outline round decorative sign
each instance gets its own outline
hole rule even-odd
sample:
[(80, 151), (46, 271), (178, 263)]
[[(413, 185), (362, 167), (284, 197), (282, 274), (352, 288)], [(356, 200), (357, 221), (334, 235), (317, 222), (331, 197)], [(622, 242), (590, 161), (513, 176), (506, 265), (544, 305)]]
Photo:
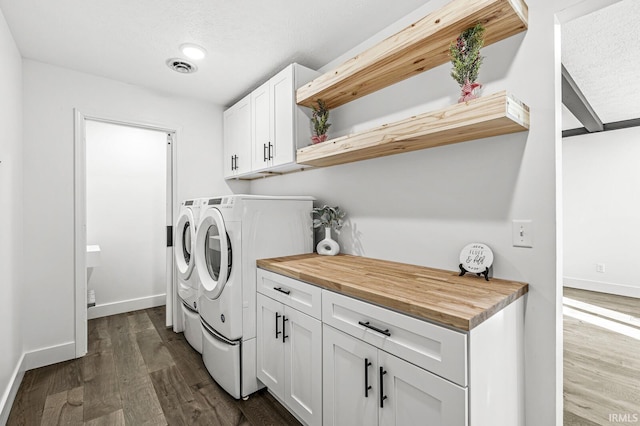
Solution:
[(480, 243), (471, 243), (463, 248), (460, 254), (460, 259), (461, 267), (465, 269), (467, 272), (476, 273), (480, 273), (484, 272), (492, 265), (494, 258), (492, 250), (487, 245)]

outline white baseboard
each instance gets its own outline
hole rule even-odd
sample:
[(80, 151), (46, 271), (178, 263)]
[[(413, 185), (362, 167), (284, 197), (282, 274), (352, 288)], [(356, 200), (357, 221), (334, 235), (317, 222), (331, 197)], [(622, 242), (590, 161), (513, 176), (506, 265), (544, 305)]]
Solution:
[(0, 425), (4, 425), (6, 424), (18, 390), (24, 376), (26, 370), (25, 365), (25, 353), (20, 358), (0, 401)]
[(77, 358), (75, 353), (76, 345), (74, 341), (62, 344), (26, 352), (24, 356), (24, 362), (25, 370), (28, 370), (65, 361)]
[(102, 317), (112, 315), (144, 309), (165, 305), (166, 303), (166, 294), (160, 294), (151, 296), (115, 302), (97, 305), (88, 309), (87, 315), (88, 319), (93, 319)]
[(640, 298), (640, 287), (637, 287), (614, 283), (602, 282), (568, 277), (564, 277), (563, 282), (564, 287), (568, 287), (573, 288), (611, 294), (636, 298)]

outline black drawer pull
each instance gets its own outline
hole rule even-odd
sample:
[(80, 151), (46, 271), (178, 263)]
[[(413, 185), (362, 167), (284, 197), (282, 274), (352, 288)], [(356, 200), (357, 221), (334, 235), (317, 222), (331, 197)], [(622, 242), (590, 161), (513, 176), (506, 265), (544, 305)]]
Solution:
[(359, 321), (358, 324), (362, 326), (382, 334), (387, 336), (391, 336), (389, 329), (383, 330), (374, 326), (370, 325), (369, 321), (365, 322)]
[(382, 366), (380, 367), (379, 368), (379, 376), (380, 396), (380, 408), (384, 408), (384, 402), (387, 398), (387, 397), (384, 393), (384, 384), (383, 380), (384, 380), (383, 376), (387, 373)]
[(368, 369), (368, 367), (372, 365), (371, 362), (370, 363), (366, 357), (364, 360), (364, 370), (365, 386), (365, 390), (364, 395), (367, 399), (369, 390), (372, 388), (369, 384)]
[(288, 290), (284, 290), (280, 287), (274, 287), (274, 291), (275, 290), (284, 294), (289, 295), (290, 293), (290, 291)]
[(289, 320), (290, 319), (286, 318), (283, 314), (282, 319), (282, 333), (283, 335), (282, 342), (285, 343), (286, 338), (290, 337), (289, 336), (285, 334), (285, 322)]
[(281, 332), (283, 331), (278, 331), (278, 319), (279, 319), (281, 315), (276, 312), (275, 315), (275, 338), (278, 339), (279, 334), (283, 333)]

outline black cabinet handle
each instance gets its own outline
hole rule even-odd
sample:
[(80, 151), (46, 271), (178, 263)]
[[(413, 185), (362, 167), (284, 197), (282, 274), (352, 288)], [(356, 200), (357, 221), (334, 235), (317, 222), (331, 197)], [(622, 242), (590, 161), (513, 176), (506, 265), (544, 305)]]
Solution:
[(281, 335), (282, 331), (278, 331), (278, 319), (279, 319), (281, 315), (279, 315), (276, 311), (275, 316), (275, 327), (276, 331), (275, 333), (275, 337), (277, 340), (280, 333)]
[(275, 290), (284, 294), (289, 295), (290, 293), (290, 291), (288, 290), (284, 290), (280, 287), (274, 287), (274, 291)]
[(285, 334), (285, 322), (289, 320), (283, 315), (282, 318), (282, 332), (283, 336), (282, 338), (282, 342), (285, 343), (286, 338), (290, 337), (289, 336)]
[(386, 373), (387, 373), (382, 366), (380, 367), (379, 368), (379, 386), (380, 392), (379, 390), (380, 398), (380, 408), (384, 408), (384, 402), (387, 398), (387, 397), (384, 393), (384, 386), (383, 382), (384, 378), (383, 378)]
[(232, 171), (235, 170), (234, 163), (234, 157), (232, 154), (231, 159), (231, 169)]
[(263, 161), (266, 162), (267, 160), (267, 144), (263, 144)]
[(268, 159), (271, 160), (273, 159), (273, 146), (271, 142), (269, 142), (268, 145)]
[(387, 329), (383, 330), (374, 326), (370, 325), (369, 321), (365, 322), (359, 321), (358, 324), (372, 330), (387, 336), (391, 336), (389, 329)]
[(237, 170), (238, 168), (238, 156), (236, 155), (234, 155), (234, 170)]
[(364, 370), (365, 386), (365, 390), (364, 395), (367, 399), (369, 390), (372, 388), (369, 384), (368, 369), (368, 367), (372, 365), (371, 362), (370, 363), (366, 357), (364, 360)]

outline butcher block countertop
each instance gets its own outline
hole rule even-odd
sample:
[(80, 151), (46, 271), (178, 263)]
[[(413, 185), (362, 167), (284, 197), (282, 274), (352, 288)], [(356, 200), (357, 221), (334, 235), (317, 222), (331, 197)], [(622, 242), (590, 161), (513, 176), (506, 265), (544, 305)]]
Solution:
[(528, 284), (520, 282), (491, 278), (488, 282), (474, 274), (468, 274), (462, 277), (456, 272), (350, 255), (324, 256), (313, 254), (300, 255), (258, 260), (257, 267), (267, 270), (420, 318), (428, 320), (463, 330), (469, 331), (528, 292)]

